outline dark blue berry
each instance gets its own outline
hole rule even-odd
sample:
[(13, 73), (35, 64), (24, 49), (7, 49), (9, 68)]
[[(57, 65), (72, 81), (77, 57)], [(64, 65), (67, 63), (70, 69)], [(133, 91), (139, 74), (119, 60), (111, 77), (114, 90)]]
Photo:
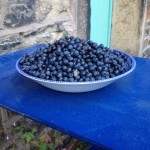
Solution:
[(50, 71), (46, 71), (46, 75), (50, 76)]
[(105, 63), (109, 63), (110, 62), (109, 58), (105, 58), (104, 62), (105, 60)]
[(91, 71), (94, 71), (96, 67), (97, 66), (93, 66), (89, 67), (90, 72)]
[(71, 82), (74, 82), (74, 78), (69, 78), (70, 83)]
[(81, 65), (78, 69), (79, 71), (83, 71), (84, 69), (83, 65), (82, 67)]
[(95, 79), (97, 80), (101, 80), (101, 76), (96, 76)]
[(56, 73), (57, 77), (62, 77), (62, 73), (57, 73), (57, 75)]
[(119, 75), (119, 70), (115, 70), (114, 74), (115, 72), (115, 75)]
[(32, 70), (33, 71), (38, 69), (39, 68), (35, 65), (31, 65), (30, 70)]
[(63, 71), (66, 71), (68, 67), (66, 66), (64, 66), (62, 67)]
[(73, 62), (69, 62), (68, 64), (71, 68), (72, 67), (74, 63)]
[(68, 60), (67, 59), (63, 59), (63, 62), (65, 65), (68, 64)]
[(37, 71), (37, 73), (36, 71), (34, 75), (36, 76), (34, 77), (39, 77), (40, 75), (41, 74)]
[(43, 79), (47, 76), (43, 73), (44, 74), (40, 74), (40, 78)]
[(70, 52), (66, 51), (65, 50), (64, 55), (68, 55), (69, 53)]
[(89, 72), (87, 73), (86, 74), (87, 77), (92, 77), (92, 73)]
[(61, 65), (57, 65), (56, 67), (59, 71), (61, 69)]
[(69, 62), (70, 61), (74, 60), (73, 57), (68, 57)]
[(99, 72), (98, 71), (94, 71), (93, 73), (94, 77), (98, 76), (99, 74)]
[(52, 81), (56, 81), (57, 80), (56, 77), (53, 76), (51, 79)]
[(71, 68), (67, 68), (67, 71), (68, 73), (71, 72), (72, 69)]
[(78, 51), (74, 51), (73, 55), (74, 53), (74, 56), (79, 56), (79, 52)]
[(92, 77), (91, 76), (90, 81), (95, 81), (95, 79), (96, 78)]
[(74, 47), (72, 45), (68, 45), (68, 49), (70, 50)]
[(102, 48), (105, 46), (102, 44), (100, 44), (99, 47)]
[(90, 77), (89, 79), (88, 77), (83, 80), (86, 81), (86, 82), (91, 80), (90, 79)]
[(63, 78), (64, 81), (68, 81), (68, 78), (66, 77)]

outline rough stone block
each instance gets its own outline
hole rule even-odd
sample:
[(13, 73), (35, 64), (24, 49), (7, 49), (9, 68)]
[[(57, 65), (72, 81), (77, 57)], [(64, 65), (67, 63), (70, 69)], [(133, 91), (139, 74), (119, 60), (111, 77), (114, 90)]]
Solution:
[(141, 1), (137, 0), (115, 0), (117, 1), (113, 1), (113, 11), (112, 26), (111, 43), (111, 47), (115, 49), (119, 49), (131, 53), (129, 54), (138, 55), (139, 45), (140, 34), (140, 29), (141, 23), (140, 25), (142, 9)]
[(52, 4), (50, 0), (39, 0), (37, 1), (36, 2), (34, 8), (36, 21), (42, 21), (42, 20), (46, 18), (44, 17), (46, 17), (49, 12), (50, 14), (50, 12), (52, 9)]
[(0, 51), (9, 50), (11, 50), (13, 46), (14, 47), (15, 47), (21, 44), (23, 41), (21, 36), (17, 34), (13, 34), (15, 35), (11, 35), (3, 37), (0, 38)]
[(147, 9), (147, 20), (149, 20), (150, 22), (150, 4), (148, 4)]
[(9, 0), (7, 4), (9, 6), (4, 19), (4, 26), (8, 27), (12, 27), (12, 28), (21, 26), (32, 23), (33, 21), (34, 23), (35, 18), (35, 14), (33, 9), (35, 1), (36, 0), (11, 0), (11, 1)]
[(150, 58), (150, 46), (149, 48), (144, 51), (146, 52), (143, 52), (143, 57), (146, 58)]

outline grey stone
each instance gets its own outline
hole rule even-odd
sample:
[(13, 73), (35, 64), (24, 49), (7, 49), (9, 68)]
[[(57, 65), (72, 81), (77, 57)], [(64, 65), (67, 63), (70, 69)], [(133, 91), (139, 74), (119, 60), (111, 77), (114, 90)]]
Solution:
[(130, 54), (134, 55), (138, 55), (139, 44), (140, 42), (139, 43), (140, 34), (139, 36), (141, 23), (140, 24), (141, 18), (141, 11), (142, 13), (141, 6), (142, 6), (141, 4), (142, 0), (114, 0), (113, 3), (113, 10), (112, 19), (111, 38), (111, 44), (110, 46), (115, 49), (119, 49), (126, 52), (130, 51)]
[(37, 22), (44, 20), (48, 14), (49, 14), (52, 9), (52, 4), (50, 0), (38, 0), (35, 2), (34, 9), (36, 21), (39, 21)]
[(11, 49), (16, 47), (16, 46), (21, 44), (22, 43), (22, 39), (19, 35), (15, 34), (17, 35), (13, 35), (5, 37), (0, 38), (0, 50), (2, 51), (7, 50), (11, 50)]
[(77, 36), (84, 39), (89, 39), (90, 37), (90, 11), (91, 13), (90, 6), (90, 0), (77, 0), (77, 17), (76, 15), (77, 19)]
[(33, 36), (37, 34), (37, 30), (31, 30), (33, 31), (24, 32), (20, 32), (20, 35), (26, 37)]
[(150, 58), (150, 48), (149, 48), (143, 53), (143, 57), (146, 58)]
[(4, 26), (9, 27), (19, 27), (24, 25), (29, 24), (35, 21), (35, 14), (33, 8), (35, 1), (36, 0), (13, 0), (8, 2), (9, 6), (7, 13), (5, 16), (4, 21)]
[(68, 10), (69, 9), (72, 2), (72, 0), (63, 1), (57, 0), (10, 0), (4, 1), (6, 0), (0, 0), (5, 4), (2, 15), (6, 15), (2, 18), (4, 18), (4, 23), (2, 19), (3, 24), (1, 32), (0, 43), (0, 54), (2, 53), (6, 53), (14, 51), (37, 44), (44, 43), (52, 43), (56, 40), (69, 34), (70, 35), (75, 35), (75, 31), (74, 24)]
[(51, 25), (46, 25), (46, 26), (33, 30), (35, 29), (25, 32), (20, 32), (20, 35), (26, 38), (30, 36), (36, 36), (36, 35), (44, 33), (45, 31), (49, 33), (54, 32), (63, 32), (61, 31), (65, 30), (63, 24), (62, 26), (62, 22), (59, 22), (55, 23)]

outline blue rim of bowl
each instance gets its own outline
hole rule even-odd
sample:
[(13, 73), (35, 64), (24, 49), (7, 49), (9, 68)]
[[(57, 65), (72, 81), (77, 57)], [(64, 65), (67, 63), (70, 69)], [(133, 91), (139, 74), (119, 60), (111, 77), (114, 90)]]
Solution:
[(16, 62), (16, 69), (19, 73), (28, 78), (31, 79), (38, 81), (41, 81), (46, 83), (59, 84), (70, 84), (72, 85), (85, 84), (101, 83), (102, 83), (111, 81), (116, 80), (125, 76), (132, 72), (135, 68), (136, 66), (136, 62), (134, 58), (128, 54), (124, 52), (117, 50), (112, 50), (114, 51), (125, 54), (129, 59), (130, 57), (131, 63), (132, 61), (131, 68), (129, 70), (122, 74), (118, 75), (118, 76), (106, 79), (93, 81), (77, 82), (71, 82), (59, 81), (55, 81), (43, 79), (32, 76), (28, 74), (21, 70), (19, 63), (19, 62), (22, 57)]

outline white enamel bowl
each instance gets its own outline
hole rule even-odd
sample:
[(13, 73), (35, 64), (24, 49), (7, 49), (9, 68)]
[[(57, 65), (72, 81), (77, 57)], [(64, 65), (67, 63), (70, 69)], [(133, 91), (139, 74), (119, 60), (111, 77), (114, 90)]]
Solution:
[(136, 65), (136, 63), (133, 57), (123, 52), (116, 50), (115, 51), (116, 51), (123, 53), (128, 56), (131, 60), (131, 65), (130, 69), (126, 72), (122, 74), (112, 78), (101, 80), (86, 82), (71, 82), (55, 81), (48, 80), (44, 79), (39, 79), (41, 78), (34, 77), (28, 74), (23, 71), (22, 70), (19, 64), (19, 61), (21, 58), (17, 61), (16, 66), (17, 71), (24, 76), (48, 88), (59, 91), (66, 92), (75, 93), (86, 92), (96, 90), (104, 87), (110, 84), (119, 79), (124, 77), (129, 74), (135, 69)]

